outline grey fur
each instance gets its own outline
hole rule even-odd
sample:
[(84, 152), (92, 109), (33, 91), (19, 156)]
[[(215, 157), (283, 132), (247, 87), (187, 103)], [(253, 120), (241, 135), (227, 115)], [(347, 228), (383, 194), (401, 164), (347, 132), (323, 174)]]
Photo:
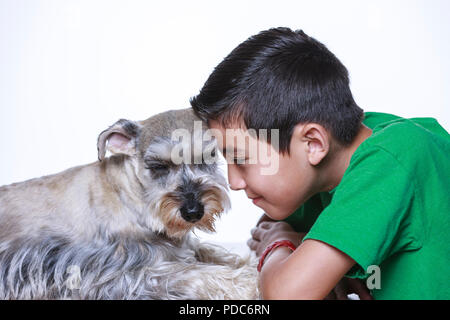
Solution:
[[(198, 229), (214, 232), (214, 220), (230, 207), (225, 178), (216, 165), (195, 162), (171, 163), (170, 152), (178, 144), (169, 138), (174, 129), (184, 128), (193, 133), (192, 125), (197, 119), (190, 109), (169, 111), (139, 122), (121, 119), (98, 136), (98, 152), (100, 161), (87, 165), (70, 169), (58, 174), (0, 187), (0, 299), (253, 299), (258, 297), (257, 279), (254, 257), (242, 258), (220, 247), (201, 242), (191, 236), (191, 230)], [(179, 213), (183, 204), (197, 202), (202, 210), (199, 221), (193, 222)], [(204, 151), (214, 149), (214, 141), (204, 144)], [(107, 150), (113, 152), (111, 157), (104, 157)]]

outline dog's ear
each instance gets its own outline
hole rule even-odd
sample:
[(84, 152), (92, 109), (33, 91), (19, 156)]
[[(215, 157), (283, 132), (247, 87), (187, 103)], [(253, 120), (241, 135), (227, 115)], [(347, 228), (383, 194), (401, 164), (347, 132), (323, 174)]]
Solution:
[(98, 137), (97, 145), (98, 153), (98, 158), (101, 162), (105, 158), (106, 150), (110, 151), (113, 154), (124, 154), (132, 156), (136, 154), (136, 139), (138, 135), (139, 131), (139, 125), (135, 122), (125, 119), (121, 119), (115, 123), (107, 129), (100, 133)]

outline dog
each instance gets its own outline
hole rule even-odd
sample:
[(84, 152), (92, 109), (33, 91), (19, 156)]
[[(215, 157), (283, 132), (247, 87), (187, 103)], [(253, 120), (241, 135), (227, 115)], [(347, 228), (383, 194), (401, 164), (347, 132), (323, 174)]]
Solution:
[[(0, 187), (0, 299), (257, 299), (259, 295), (255, 256), (242, 257), (219, 246), (203, 242), (191, 235), (196, 229), (213, 232), (216, 219), (230, 208), (227, 182), (216, 161), (204, 161), (217, 157), (215, 140), (201, 141), (207, 126), (195, 116), (191, 109), (165, 111), (143, 121), (120, 120), (99, 134), (97, 141), (98, 162), (72, 168), (57, 174)], [(173, 132), (183, 133), (177, 138), (173, 138)], [(112, 156), (105, 157), (108, 150)]]

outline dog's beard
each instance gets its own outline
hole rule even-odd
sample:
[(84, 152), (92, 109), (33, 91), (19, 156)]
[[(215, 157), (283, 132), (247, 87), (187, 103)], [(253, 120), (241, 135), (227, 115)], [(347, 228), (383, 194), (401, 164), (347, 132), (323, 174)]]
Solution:
[(198, 229), (207, 232), (215, 232), (215, 223), (221, 214), (229, 210), (231, 205), (226, 189), (220, 187), (214, 186), (205, 188), (207, 190), (201, 194), (200, 201), (204, 207), (204, 215), (200, 220), (194, 223), (189, 222), (182, 218), (180, 213), (181, 201), (178, 195), (173, 192), (167, 192), (153, 205), (149, 208), (151, 217), (150, 218), (149, 225), (153, 231), (163, 233), (172, 238), (180, 238), (184, 236), (193, 229)]

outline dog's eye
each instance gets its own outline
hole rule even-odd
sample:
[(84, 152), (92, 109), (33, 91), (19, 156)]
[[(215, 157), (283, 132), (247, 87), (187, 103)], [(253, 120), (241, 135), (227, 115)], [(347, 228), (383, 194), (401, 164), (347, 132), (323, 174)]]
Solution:
[(168, 166), (166, 165), (162, 165), (162, 164), (160, 165), (152, 165), (148, 166), (148, 170), (149, 169), (153, 171), (163, 171), (168, 170)]
[(146, 169), (150, 170), (153, 174), (159, 175), (163, 175), (168, 173), (169, 169), (169, 166), (164, 164), (158, 164), (152, 163), (154, 164), (147, 164)]

